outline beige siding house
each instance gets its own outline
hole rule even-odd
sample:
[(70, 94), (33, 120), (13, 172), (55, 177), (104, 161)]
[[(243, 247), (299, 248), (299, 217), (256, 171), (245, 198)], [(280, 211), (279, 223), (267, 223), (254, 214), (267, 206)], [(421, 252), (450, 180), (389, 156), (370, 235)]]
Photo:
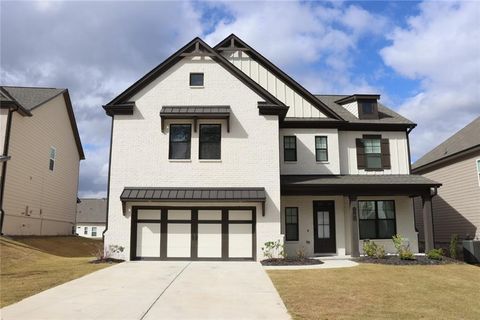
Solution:
[[(266, 242), (277, 241), (284, 244), (288, 255), (295, 256), (299, 250), (308, 255), (358, 256), (365, 238), (383, 244), (388, 252), (394, 251), (391, 238), (397, 231), (405, 237), (413, 251), (419, 251), (415, 228), (412, 196), (423, 196), (425, 214), (430, 215), (430, 188), (439, 186), (437, 182), (409, 173), (408, 134), (416, 125), (382, 104), (377, 94), (329, 95), (314, 95), (235, 35), (231, 35), (213, 48), (197, 37), (191, 41), (106, 105), (104, 109), (112, 119), (112, 130), (105, 248), (120, 246), (126, 249), (116, 258), (136, 260), (258, 260), (265, 258), (262, 249)], [(426, 224), (427, 235), (431, 235), (430, 225)]]
[[(480, 116), (475, 120), (415, 162), (412, 167), (413, 172), (442, 183), (442, 187), (438, 190), (438, 194), (433, 199), (432, 207), (433, 211), (434, 239), (437, 246), (445, 247), (453, 234), (457, 234), (460, 239), (475, 238), (480, 238)], [(420, 208), (421, 200), (415, 199), (416, 223), (422, 237), (423, 219)]]
[[(14, 87), (0, 86), (2, 95), (1, 114), (3, 149), (2, 155), (10, 159), (2, 162), (1, 201), (1, 233), (8, 235), (59, 235), (72, 234), (75, 220), (80, 160), (85, 159), (69, 95), (67, 89)], [(5, 130), (2, 123), (6, 123)]]

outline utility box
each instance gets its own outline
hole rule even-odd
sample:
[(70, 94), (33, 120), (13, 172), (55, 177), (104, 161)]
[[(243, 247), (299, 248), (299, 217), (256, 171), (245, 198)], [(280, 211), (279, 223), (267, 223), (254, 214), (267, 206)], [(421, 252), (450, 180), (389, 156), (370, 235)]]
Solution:
[(464, 261), (471, 264), (476, 264), (480, 263), (480, 240), (464, 240), (463, 243), (463, 251)]

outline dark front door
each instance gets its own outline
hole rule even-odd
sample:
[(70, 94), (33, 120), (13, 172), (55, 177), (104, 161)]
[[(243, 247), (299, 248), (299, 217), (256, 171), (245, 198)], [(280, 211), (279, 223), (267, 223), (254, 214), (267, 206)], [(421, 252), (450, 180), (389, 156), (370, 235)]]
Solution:
[(334, 201), (313, 201), (314, 229), (314, 253), (336, 253), (335, 219), (335, 212)]

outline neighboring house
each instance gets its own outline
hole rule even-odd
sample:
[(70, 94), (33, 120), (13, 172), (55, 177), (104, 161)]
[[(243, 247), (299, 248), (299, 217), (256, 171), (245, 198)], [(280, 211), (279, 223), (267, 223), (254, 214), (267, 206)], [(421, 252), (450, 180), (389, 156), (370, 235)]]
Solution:
[[(443, 186), (438, 190), (438, 194), (433, 200), (433, 219), (435, 244), (440, 247), (447, 246), (453, 234), (457, 234), (460, 239), (475, 238), (480, 238), (480, 116), (479, 117), (419, 159), (412, 166), (412, 172), (440, 182)], [(423, 219), (421, 211), (421, 200), (416, 198), (416, 223), (422, 237), (423, 234)]]
[[(417, 252), (417, 234), (415, 230), (412, 196), (422, 195), (425, 201), (425, 214), (430, 216), (430, 189), (440, 186), (435, 181), (419, 176), (410, 175), (408, 134), (416, 125), (379, 103), (380, 95), (314, 95), (237, 37), (233, 34), (213, 48), (197, 37), (103, 107), (112, 119), (112, 127), (109, 175), (107, 229), (105, 233), (106, 248), (112, 245), (125, 247), (125, 259), (250, 260), (263, 259), (262, 248), (266, 242), (280, 240), (291, 257), (300, 249), (308, 255), (325, 254), (358, 256), (363, 239), (374, 239), (390, 252), (394, 250), (391, 238), (397, 232), (406, 237), (413, 250)], [(427, 235), (431, 233), (431, 225), (426, 224)]]
[(2, 162), (0, 197), (0, 229), (2, 234), (11, 235), (59, 235), (72, 234), (74, 229), (80, 160), (84, 159), (84, 155), (71, 103), (68, 90), (52, 88), (22, 87), (0, 86), (0, 114), (2, 159), (10, 159)]
[(76, 227), (76, 234), (83, 237), (100, 238), (102, 237), (106, 226), (106, 221), (107, 201), (105, 198), (99, 199), (90, 199), (84, 198), (77, 204)]

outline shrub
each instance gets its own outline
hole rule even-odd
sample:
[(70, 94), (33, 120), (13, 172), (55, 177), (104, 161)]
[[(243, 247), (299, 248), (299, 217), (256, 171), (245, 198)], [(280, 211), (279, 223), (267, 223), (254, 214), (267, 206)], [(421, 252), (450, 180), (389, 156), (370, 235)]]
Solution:
[(442, 260), (443, 258), (443, 249), (439, 248), (441, 249), (433, 249), (428, 252), (427, 255), (428, 258), (434, 260)]
[(412, 251), (410, 250), (409, 245), (405, 245), (404, 242), (405, 239), (399, 234), (393, 236), (392, 239), (398, 255), (401, 260), (415, 260), (415, 257)]
[(456, 259), (457, 257), (458, 236), (457, 234), (453, 234), (451, 237), (450, 243), (449, 246), (450, 256), (452, 259)]
[(306, 254), (305, 249), (303, 246), (301, 247), (296, 250), (297, 258), (297, 259), (302, 260), (304, 260), (306, 258)]
[(285, 259), (287, 255), (284, 249), (284, 245), (279, 240), (275, 241), (270, 241), (266, 242), (262, 248), (263, 255), (267, 258), (265, 259), (281, 258)]
[(378, 248), (375, 242), (368, 240), (364, 240), (363, 245), (363, 250), (366, 256), (367, 255), (369, 257), (373, 257), (376, 255), (377, 249)]
[(386, 255), (385, 248), (383, 245), (379, 245), (381, 246), (378, 246), (376, 251), (375, 253), (375, 257), (378, 259), (384, 259)]

